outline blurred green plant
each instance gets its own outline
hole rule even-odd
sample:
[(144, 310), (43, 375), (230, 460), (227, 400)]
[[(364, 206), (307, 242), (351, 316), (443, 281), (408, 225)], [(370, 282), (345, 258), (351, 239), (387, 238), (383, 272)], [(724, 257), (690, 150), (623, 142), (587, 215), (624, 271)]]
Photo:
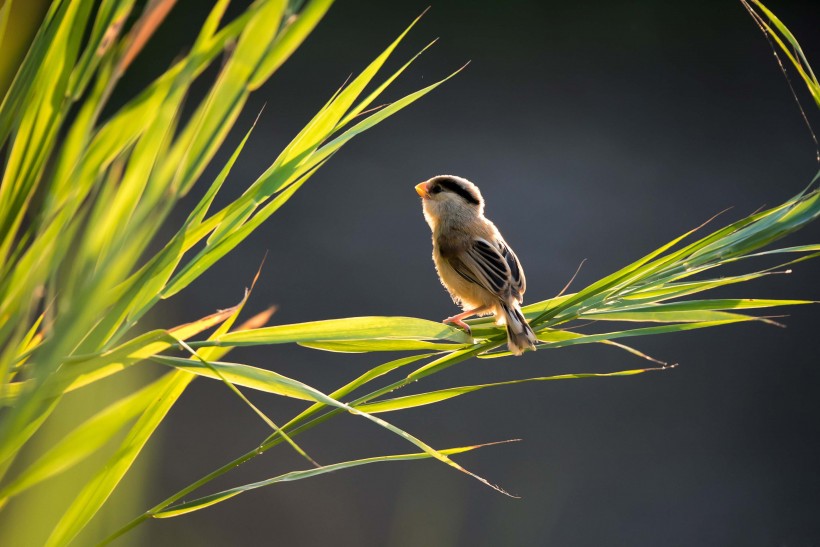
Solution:
[[(284, 0), (259, 0), (230, 22), (221, 21), (229, 2), (218, 0), (190, 50), (144, 90), (104, 120), (101, 115), (116, 84), (173, 6), (174, 0), (150, 0), (139, 12), (133, 0), (54, 0), (0, 107), (0, 143), (5, 151), (0, 199), (0, 428), (0, 508), (31, 489), (98, 459), (80, 488), (57, 513), (45, 544), (66, 545), (85, 529), (119, 487), (147, 443), (191, 381), (200, 376), (221, 382), (271, 428), (270, 435), (244, 454), (167, 498), (109, 535), (106, 544), (148, 519), (173, 517), (202, 509), (256, 488), (370, 463), (433, 458), (504, 492), (456, 463), (451, 457), (487, 444), (439, 450), (376, 415), (436, 403), (482, 389), (526, 382), (632, 375), (667, 367), (617, 339), (769, 319), (748, 314), (750, 310), (809, 303), (803, 300), (681, 299), (711, 289), (783, 272), (785, 266), (820, 255), (820, 244), (759, 251), (820, 215), (818, 181), (784, 204), (747, 217), (685, 245), (694, 230), (577, 293), (558, 296), (523, 308), (545, 349), (588, 343), (606, 343), (655, 362), (655, 366), (606, 374), (569, 374), (459, 387), (386, 398), (393, 391), (473, 357), (504, 357), (505, 334), (487, 319), (472, 320), (473, 337), (441, 323), (406, 317), (361, 317), (266, 327), (273, 310), (266, 310), (233, 328), (251, 292), (237, 306), (183, 325), (140, 333), (136, 325), (145, 314), (189, 285), (273, 214), (346, 142), (438, 87), (446, 78), (380, 108), (367, 110), (416, 56), (364, 96), (366, 89), (413, 24), (360, 74), (338, 90), (242, 196), (216, 212), (210, 208), (250, 134), (246, 135), (176, 234), (155, 254), (148, 251), (173, 206), (192, 189), (233, 126), (251, 91), (263, 84), (306, 38), (330, 6), (332, 0), (311, 0), (300, 9)], [(336, 352), (416, 351), (378, 366), (329, 394), (270, 370), (221, 360), (234, 347), (287, 343)], [(297, 435), (341, 413), (352, 413), (414, 444), (418, 452), (377, 457), (320, 466), (293, 440)], [(284, 442), (304, 458), (310, 468), (186, 501), (182, 500), (234, 468)], [(127, 392), (100, 401), (88, 415), (65, 413), (71, 393), (83, 393), (134, 368), (164, 370), (160, 376), (142, 377)], [(795, 39), (762, 5), (754, 1), (757, 19), (785, 52), (817, 100), (819, 87)], [(307, 402), (304, 411), (280, 426), (250, 402), (239, 387)], [(223, 53), (225, 60), (214, 83), (188, 119), (181, 118), (182, 105), (194, 80)], [(724, 277), (693, 276), (751, 257), (789, 255), (780, 266)], [(583, 335), (577, 321), (660, 323), (623, 330)], [(58, 418), (76, 418), (58, 441), (35, 444), (43, 428)], [(381, 386), (375, 382), (412, 364), (413, 371)], [(0, 7), (0, 32), (5, 26), (11, 1)]]

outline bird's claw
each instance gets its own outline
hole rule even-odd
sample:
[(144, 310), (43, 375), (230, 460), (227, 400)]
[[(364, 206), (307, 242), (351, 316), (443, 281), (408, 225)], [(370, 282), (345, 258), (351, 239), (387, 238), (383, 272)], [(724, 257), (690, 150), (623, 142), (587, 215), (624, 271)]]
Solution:
[(447, 324), (451, 324), (456, 326), (464, 330), (468, 336), (472, 336), (472, 332), (470, 326), (462, 321), (460, 318), (454, 317), (449, 317), (445, 319), (444, 318), (443, 323)]

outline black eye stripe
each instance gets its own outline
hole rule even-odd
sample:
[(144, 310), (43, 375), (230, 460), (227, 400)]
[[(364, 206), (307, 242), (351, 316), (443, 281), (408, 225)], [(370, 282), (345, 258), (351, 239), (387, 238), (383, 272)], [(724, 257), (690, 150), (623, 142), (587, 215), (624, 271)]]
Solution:
[(443, 189), (439, 186), (434, 186), (430, 191), (431, 194), (436, 194), (441, 192), (442, 190)]
[(448, 178), (444, 178), (437, 181), (437, 186), (454, 193), (460, 196), (468, 202), (479, 206), (479, 201), (473, 193), (463, 187), (456, 181)]

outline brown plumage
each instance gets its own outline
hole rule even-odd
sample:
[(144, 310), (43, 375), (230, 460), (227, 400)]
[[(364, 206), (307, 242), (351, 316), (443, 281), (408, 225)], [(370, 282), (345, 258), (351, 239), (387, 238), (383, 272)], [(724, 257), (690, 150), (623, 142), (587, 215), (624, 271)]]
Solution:
[(495, 315), (497, 324), (506, 324), (509, 350), (518, 356), (527, 349), (535, 349), (536, 337), (523, 315), (520, 307), (526, 287), (525, 275), (518, 258), (503, 238), (494, 224), (484, 217), (484, 201), (478, 188), (472, 182), (460, 177), (445, 175), (435, 177), (415, 187), (422, 199), (424, 216), (432, 231), (433, 247), (433, 259), (442, 284), (447, 288), (455, 303), (461, 306), (464, 312), (443, 321), (460, 326), (469, 332), (469, 326), (462, 320), (472, 315)]

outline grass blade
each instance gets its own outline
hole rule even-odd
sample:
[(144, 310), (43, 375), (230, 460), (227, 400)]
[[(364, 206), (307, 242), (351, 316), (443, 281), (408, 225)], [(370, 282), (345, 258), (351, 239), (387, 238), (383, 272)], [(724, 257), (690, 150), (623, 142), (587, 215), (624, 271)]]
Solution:
[[(245, 492), (278, 483), (300, 480), (317, 476), (336, 471), (374, 463), (427, 459), (431, 457), (427, 452), (404, 454), (367, 458), (343, 462), (302, 471), (294, 471), (269, 479), (237, 487), (174, 506), (169, 509), (150, 515), (154, 518), (169, 518), (179, 516), (209, 507)], [(459, 454), (480, 448), (515, 441), (512, 440), (440, 450), (440, 453), (447, 456)]]
[(132, 428), (118, 450), (105, 467), (101, 468), (79, 493), (69, 508), (63, 515), (46, 542), (47, 547), (53, 547), (69, 543), (88, 523), (99, 510), (113, 491), (155, 430), (165, 417), (167, 413), (194, 377), (183, 371), (176, 371), (166, 375), (162, 380), (163, 389), (154, 398)]
[(167, 379), (163, 378), (134, 393), (111, 404), (78, 426), (4, 487), (0, 493), (0, 505), (4, 504), (7, 499), (55, 475), (64, 472), (94, 453), (108, 442), (128, 423), (149, 407), (167, 387)]
[(471, 343), (470, 337), (460, 330), (443, 324), (421, 319), (405, 317), (353, 317), (355, 318), (338, 319), (269, 327), (225, 334), (211, 341), (191, 342), (193, 348), (212, 346), (245, 346), (289, 343), (296, 342), (314, 342), (386, 339), (391, 340), (447, 340), (460, 343)]
[(600, 378), (627, 376), (631, 376), (651, 371), (667, 370), (665, 368), (645, 368), (641, 369), (627, 370), (610, 373), (578, 373), (557, 375), (553, 376), (529, 378), (484, 384), (457, 387), (389, 399), (358, 405), (356, 408), (372, 413), (388, 412), (408, 409), (437, 403), (480, 390), (489, 388), (533, 382), (573, 379)]
[[(319, 403), (346, 411), (369, 420), (417, 446), (436, 459), (447, 465), (472, 477), (499, 492), (508, 495), (504, 490), (464, 468), (427, 444), (403, 430), (381, 419), (331, 398), (318, 390), (298, 381), (267, 370), (231, 363), (212, 363), (213, 367), (233, 383), (266, 390), (272, 393)], [(187, 372), (195, 372), (199, 370), (208, 370), (209, 375), (213, 371), (197, 360), (163, 357), (158, 362), (181, 368)]]
[(372, 339), (374, 340), (350, 341), (329, 341), (297, 342), (301, 346), (326, 351), (342, 353), (363, 353), (389, 351), (414, 351), (418, 350), (429, 351), (451, 351), (464, 348), (465, 344), (439, 343), (429, 342), (418, 340), (388, 340)]

